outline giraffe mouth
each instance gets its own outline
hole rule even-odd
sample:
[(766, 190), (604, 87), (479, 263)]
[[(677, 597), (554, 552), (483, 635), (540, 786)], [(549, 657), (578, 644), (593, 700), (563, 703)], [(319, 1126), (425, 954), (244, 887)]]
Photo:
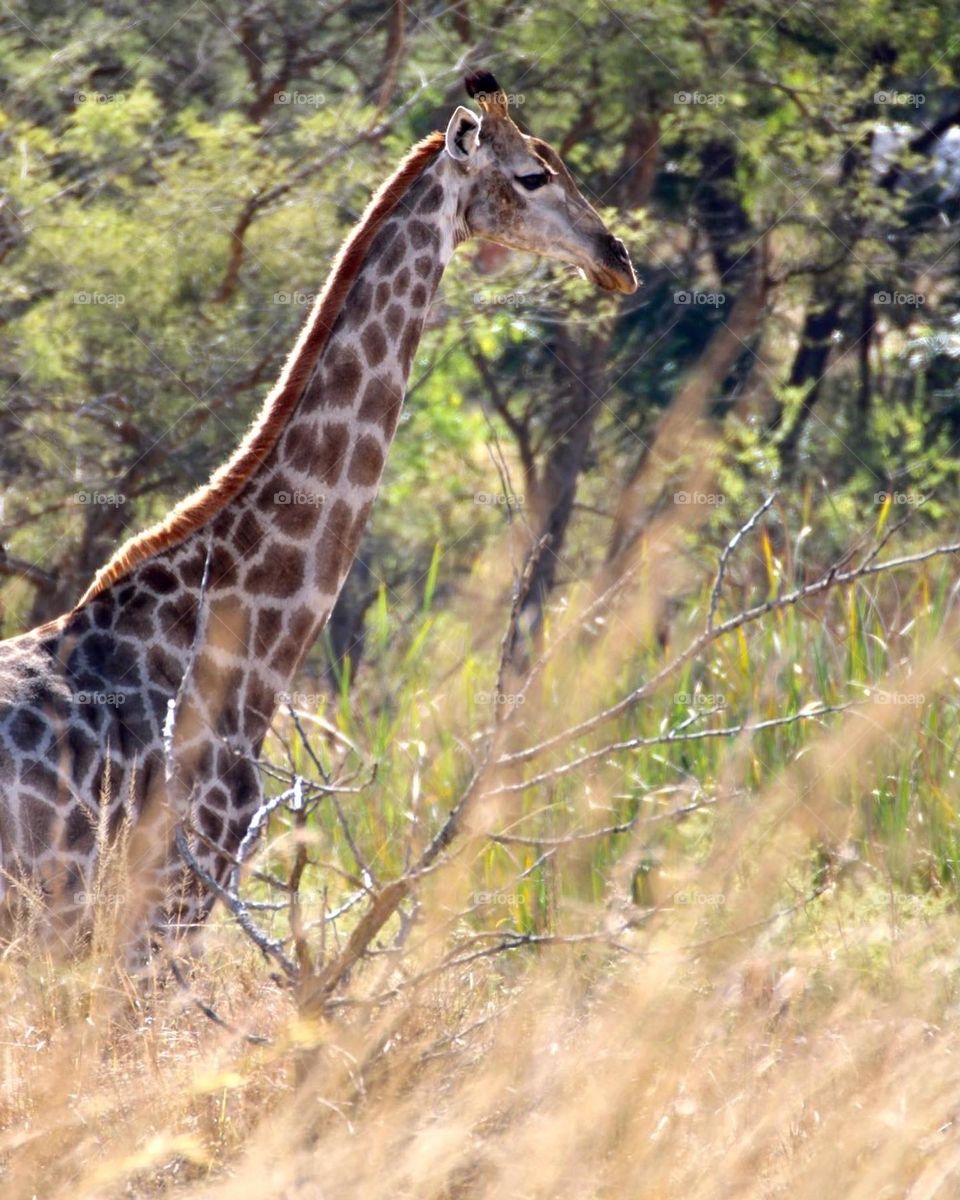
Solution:
[(605, 291), (628, 295), (634, 294), (639, 286), (631, 265), (625, 270), (592, 264), (581, 269), (582, 274), (594, 284)]
[(597, 286), (603, 290), (628, 295), (636, 292), (638, 284), (628, 252), (623, 242), (619, 238), (607, 233), (600, 241), (597, 253), (584, 268), (585, 275)]

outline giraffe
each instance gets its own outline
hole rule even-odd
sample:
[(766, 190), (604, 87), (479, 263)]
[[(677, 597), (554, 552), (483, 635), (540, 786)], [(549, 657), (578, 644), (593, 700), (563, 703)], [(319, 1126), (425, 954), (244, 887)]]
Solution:
[(521, 132), (509, 114), (506, 95), (488, 71), (467, 76), (466, 89), (481, 111), (457, 106), (445, 128), (418, 142), (381, 187), (344, 243), (278, 381), (244, 440), (206, 485), (177, 505), (160, 523), (128, 540), (101, 570), (72, 612), (0, 645), (0, 884), (6, 910), (25, 880), (42, 891), (46, 908), (62, 922), (74, 919), (104, 846), (122, 827), (131, 832), (126, 853), (139, 881), (130, 926), (175, 936), (202, 922), (216, 898), (213, 889), (185, 867), (174, 833), (189, 825), (197, 865), (218, 883), (227, 879), (262, 795), (256, 760), (281, 696), (328, 618), (367, 522), (401, 410), (405, 386), (433, 294), (456, 246), (477, 237), (572, 264), (602, 289), (629, 295), (638, 287), (627, 251), (584, 198), (561, 159), (547, 143)]

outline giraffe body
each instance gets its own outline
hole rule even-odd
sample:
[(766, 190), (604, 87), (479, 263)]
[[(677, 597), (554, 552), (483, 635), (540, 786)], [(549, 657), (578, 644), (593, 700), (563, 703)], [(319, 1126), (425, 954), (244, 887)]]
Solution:
[[(73, 611), (46, 626), (0, 644), (0, 863), (9, 880), (23, 875), (40, 882), (56, 909), (71, 913), (90, 889), (102, 833), (114, 834), (125, 816), (132, 827), (129, 870), (144, 875), (133, 923), (181, 927), (203, 918), (213, 899), (195, 880), (172, 906), (169, 897), (185, 876), (172, 839), (175, 825), (188, 818), (199, 863), (224, 882), (262, 795), (256, 760), (277, 704), (330, 613), (366, 524), (401, 409), (404, 389), (432, 296), (456, 244), (473, 233), (529, 248), (530, 205), (502, 169), (492, 182), (482, 160), (545, 174), (563, 169), (549, 148), (522, 136), (496, 101), (484, 101), (488, 142), (481, 155), (480, 118), (459, 108), (446, 131), (421, 142), (379, 194), (346, 245), (279, 382), (247, 440), (207, 487), (117, 554)], [(552, 219), (559, 225), (577, 216), (600, 250), (581, 256), (602, 286), (635, 287), (629, 261), (566, 176)], [(556, 234), (547, 230), (544, 252), (557, 254)]]

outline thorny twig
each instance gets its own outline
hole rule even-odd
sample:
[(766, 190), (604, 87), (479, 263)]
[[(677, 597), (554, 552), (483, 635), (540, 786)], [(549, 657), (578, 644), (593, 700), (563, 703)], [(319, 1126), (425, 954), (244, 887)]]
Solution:
[(188, 867), (232, 913), (241, 928), (267, 958), (271, 958), (279, 965), (288, 979), (293, 982), (298, 978), (297, 966), (286, 955), (280, 942), (267, 936), (251, 918), (244, 901), (222, 885), (206, 870), (200, 865), (189, 846), (182, 823), (176, 828), (175, 839), (177, 850)]
[(713, 627), (728, 561), (743, 538), (753, 530), (761, 518), (773, 504), (778, 494), (776, 490), (771, 492), (761, 505), (736, 532), (726, 545), (721, 553), (716, 576), (711, 594), (706, 625), (708, 632)]
[(591, 762), (595, 762), (612, 753), (667, 744), (738, 736), (745, 733), (751, 734), (849, 710), (862, 702), (851, 702), (835, 705), (824, 705), (801, 710), (793, 714), (751, 723), (744, 722), (733, 726), (687, 731), (686, 727), (701, 714), (695, 714), (679, 727), (662, 734), (629, 738), (607, 744), (517, 783), (501, 785), (485, 793), (490, 796), (521, 792), (567, 774)]
[(638, 827), (682, 820), (687, 816), (714, 806), (719, 802), (719, 797), (700, 799), (662, 813), (644, 815), (639, 813), (630, 820), (606, 826), (593, 830), (574, 832), (562, 837), (530, 837), (513, 834), (487, 834), (488, 840), (497, 844), (508, 845), (513, 844), (541, 848), (559, 847), (629, 833)]
[(241, 1037), (251, 1045), (271, 1045), (270, 1039), (262, 1035), (247, 1033), (239, 1029), (220, 1015), (212, 1006), (198, 997), (181, 971), (179, 963), (173, 954), (168, 954), (168, 964), (175, 981), (181, 989), (189, 998), (192, 1004), (211, 1022), (231, 1033)]

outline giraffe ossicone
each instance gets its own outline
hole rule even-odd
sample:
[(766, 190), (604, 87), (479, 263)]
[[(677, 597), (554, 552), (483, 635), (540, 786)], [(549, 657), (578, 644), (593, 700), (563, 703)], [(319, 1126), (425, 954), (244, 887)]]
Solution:
[(458, 107), (445, 130), (417, 144), (378, 192), (346, 241), (290, 357), (247, 437), (206, 486), (182, 502), (161, 523), (122, 546), (73, 609), (57, 620), (0, 644), (0, 878), (8, 914), (21, 884), (43, 888), (52, 914), (70, 926), (91, 890), (103, 844), (125, 827), (126, 870), (138, 879), (130, 930), (180, 930), (204, 919), (214, 896), (185, 866), (176, 846), (177, 828), (188, 827), (198, 864), (214, 881), (226, 880), (262, 797), (256, 760), (278, 702), (327, 619), (351, 564), (376, 494), (429, 304), (450, 256), (462, 241), (476, 236), (573, 264), (602, 289), (628, 294), (637, 288), (628, 254), (582, 195), (554, 149), (521, 131), (509, 116), (506, 97), (491, 75), (480, 72), (466, 82), (481, 111)]

